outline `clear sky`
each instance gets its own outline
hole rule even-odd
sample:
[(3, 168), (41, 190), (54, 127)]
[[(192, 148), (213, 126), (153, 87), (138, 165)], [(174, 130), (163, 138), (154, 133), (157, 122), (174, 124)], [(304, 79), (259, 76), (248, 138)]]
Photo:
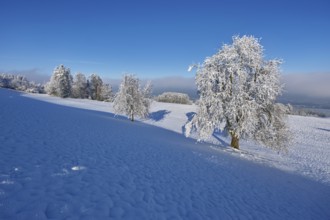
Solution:
[(299, 73), (330, 72), (330, 0), (324, 0), (279, 0), (275, 1), (257, 0), (186, 0), (156, 0), (150, 1), (124, 0), (0, 0), (0, 71), (36, 71), (42, 74), (51, 75), (54, 68), (61, 63), (72, 69), (72, 73), (81, 72), (87, 74), (94, 73), (111, 78), (119, 78), (122, 74), (127, 72), (134, 73), (141, 77), (192, 76), (186, 71), (189, 64), (201, 62), (208, 56), (212, 56), (223, 43), (230, 43), (233, 35), (251, 35), (262, 38), (261, 43), (265, 49), (266, 59), (281, 58), (286, 62), (282, 67), (284, 73)]

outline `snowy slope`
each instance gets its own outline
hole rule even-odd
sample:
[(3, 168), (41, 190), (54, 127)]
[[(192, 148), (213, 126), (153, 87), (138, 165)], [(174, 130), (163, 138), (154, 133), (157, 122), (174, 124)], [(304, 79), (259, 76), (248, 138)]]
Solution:
[[(292, 172), (288, 172), (234, 156), (223, 150), (214, 150), (207, 144), (196, 143), (193, 139), (184, 138), (181, 134), (140, 122), (132, 123), (124, 118), (106, 112), (86, 110), (47, 103), (25, 97), (16, 92), (0, 89), (0, 219), (329, 219), (330, 186), (301, 176)], [(153, 116), (153, 123), (167, 119), (161, 112)]]
[[(330, 118), (322, 118), (295, 116), (289, 116), (288, 121), (293, 138), (293, 145), (289, 148), (287, 153), (278, 153), (263, 147), (253, 142), (241, 141), (241, 151), (237, 152), (228, 147), (230, 140), (228, 137), (219, 134), (207, 141), (213, 145), (207, 146), (219, 151), (224, 151), (235, 156), (273, 167), (288, 171), (292, 171), (326, 184), (330, 185)], [(182, 128), (197, 110), (196, 105), (184, 105), (167, 103), (153, 102), (151, 106), (151, 110), (150, 119), (143, 120), (143, 122), (177, 132), (182, 134)], [(89, 100), (71, 99), (63, 99), (40, 94), (26, 94), (28, 97), (62, 105), (70, 106), (74, 107), (113, 113), (112, 104), (110, 103)]]

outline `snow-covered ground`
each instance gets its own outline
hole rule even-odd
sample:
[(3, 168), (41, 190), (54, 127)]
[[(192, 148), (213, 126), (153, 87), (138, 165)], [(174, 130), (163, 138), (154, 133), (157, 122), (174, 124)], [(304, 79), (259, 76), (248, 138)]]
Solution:
[[(241, 150), (238, 152), (229, 148), (230, 139), (223, 135), (216, 135), (210, 139), (208, 147), (212, 148), (216, 150), (225, 151), (235, 156), (250, 160), (270, 166), (286, 170), (295, 172), (323, 183), (330, 185), (330, 118), (323, 118), (296, 116), (289, 116), (288, 121), (293, 139), (293, 145), (288, 148), (288, 152), (281, 152), (279, 153), (261, 146), (253, 142), (241, 141)], [(195, 105), (186, 105), (156, 102), (152, 102), (149, 119), (142, 120), (142, 122), (164, 128), (178, 133), (183, 135), (183, 127), (198, 109)], [(57, 104), (74, 107), (105, 112), (109, 113), (113, 113), (112, 103), (102, 102), (90, 100), (74, 99), (66, 99), (40, 94), (25, 94), (24, 96)], [(193, 138), (198, 138), (193, 135)]]
[(0, 89), (0, 219), (330, 219), (330, 187), (330, 120), (295, 116), (289, 116), (290, 126), (295, 137), (294, 144), (287, 154), (280, 154), (255, 145), (251, 142), (241, 142), (242, 151), (234, 151), (227, 147), (229, 140), (219, 134), (209, 143), (198, 143), (193, 139), (185, 138), (182, 133), (182, 127), (196, 110), (196, 106), (161, 103), (153, 103), (151, 111), (150, 119), (133, 123), (123, 117), (112, 114), (112, 104), (87, 100), (63, 99), (41, 95), (22, 94), (14, 91)]

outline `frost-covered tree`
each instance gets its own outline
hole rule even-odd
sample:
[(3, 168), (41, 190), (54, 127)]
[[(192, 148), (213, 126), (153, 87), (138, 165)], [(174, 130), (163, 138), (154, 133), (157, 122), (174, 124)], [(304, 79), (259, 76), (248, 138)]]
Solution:
[(112, 101), (113, 98), (112, 93), (112, 88), (110, 84), (103, 84), (101, 88), (101, 99), (102, 101), (106, 101), (108, 102)]
[(84, 74), (80, 73), (77, 73), (74, 78), (72, 86), (72, 97), (75, 98), (88, 98), (87, 84), (87, 80)]
[(7, 74), (0, 74), (0, 87), (3, 88), (8, 88), (9, 82), (8, 77), (7, 79)]
[(153, 86), (151, 82), (152, 81), (147, 81), (147, 82), (144, 87), (142, 91), (143, 103), (145, 110), (146, 113), (145, 116), (148, 116), (150, 107), (152, 100), (152, 92)]
[(56, 67), (50, 80), (46, 85), (46, 90), (48, 94), (58, 96), (63, 98), (70, 97), (71, 94), (72, 84), (73, 79), (69, 68), (67, 68), (63, 65), (59, 65), (61, 66)]
[(139, 80), (135, 75), (127, 74), (123, 78), (118, 92), (115, 97), (113, 107), (116, 112), (125, 114), (129, 117), (131, 121), (134, 121), (135, 116), (140, 116), (138, 117), (145, 118), (149, 113), (150, 102), (151, 88), (151, 83), (148, 83), (144, 89), (141, 88)]
[(246, 138), (253, 139), (262, 144), (278, 150), (284, 149), (289, 138), (287, 127), (284, 122), (284, 109), (275, 103), (276, 98), (281, 92), (282, 87), (279, 80), (281, 60), (273, 60), (265, 61), (263, 55), (263, 48), (258, 39), (251, 36), (234, 36), (232, 45), (225, 45), (216, 54), (211, 57), (206, 58), (202, 65), (197, 66), (196, 82), (200, 97), (198, 104), (198, 111), (191, 122), (186, 125), (186, 135), (188, 135), (193, 127), (198, 131), (201, 140), (204, 140), (211, 136), (215, 130), (225, 130), (231, 135), (231, 146), (238, 149), (240, 138)]
[(102, 95), (101, 97), (103, 82), (101, 78), (101, 77), (96, 74), (92, 74), (89, 78), (89, 88), (90, 98), (93, 100), (102, 100)]
[(12, 84), (12, 88), (16, 89), (17, 90), (25, 91), (30, 87), (30, 83), (26, 78), (25, 76), (20, 75), (16, 75), (15, 77), (14, 75), (11, 83)]

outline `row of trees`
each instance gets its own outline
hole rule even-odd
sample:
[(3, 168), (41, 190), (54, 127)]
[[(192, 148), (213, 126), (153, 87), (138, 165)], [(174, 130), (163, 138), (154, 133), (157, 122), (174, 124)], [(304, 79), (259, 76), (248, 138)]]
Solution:
[(44, 91), (44, 87), (40, 84), (36, 84), (38, 83), (31, 82), (25, 77), (20, 75), (4, 74), (0, 74), (0, 87), (2, 88), (6, 88), (23, 91), (34, 93), (43, 93)]
[(97, 75), (93, 74), (87, 79), (83, 73), (77, 73), (73, 79), (69, 69), (62, 65), (60, 66), (56, 67), (50, 80), (46, 85), (46, 90), (48, 94), (65, 98), (69, 97), (78, 98), (88, 98), (93, 100), (106, 101), (113, 101), (113, 106), (116, 113), (127, 115), (132, 122), (136, 116), (143, 118), (148, 117), (151, 100), (151, 94), (152, 86), (149, 81), (144, 88), (141, 87), (139, 79), (134, 75), (128, 74), (123, 77), (118, 93), (113, 98), (111, 86), (108, 84), (104, 84), (101, 78)]
[(77, 73), (73, 78), (70, 72), (70, 69), (65, 67), (64, 65), (59, 65), (61, 66), (56, 67), (51, 77), (50, 81), (46, 84), (45, 89), (48, 94), (65, 98), (69, 97), (76, 98), (88, 98), (93, 100), (106, 101), (111, 101), (113, 97), (112, 94), (112, 89), (110, 85), (104, 83), (100, 76), (93, 74), (87, 79), (85, 75), (81, 73)]

